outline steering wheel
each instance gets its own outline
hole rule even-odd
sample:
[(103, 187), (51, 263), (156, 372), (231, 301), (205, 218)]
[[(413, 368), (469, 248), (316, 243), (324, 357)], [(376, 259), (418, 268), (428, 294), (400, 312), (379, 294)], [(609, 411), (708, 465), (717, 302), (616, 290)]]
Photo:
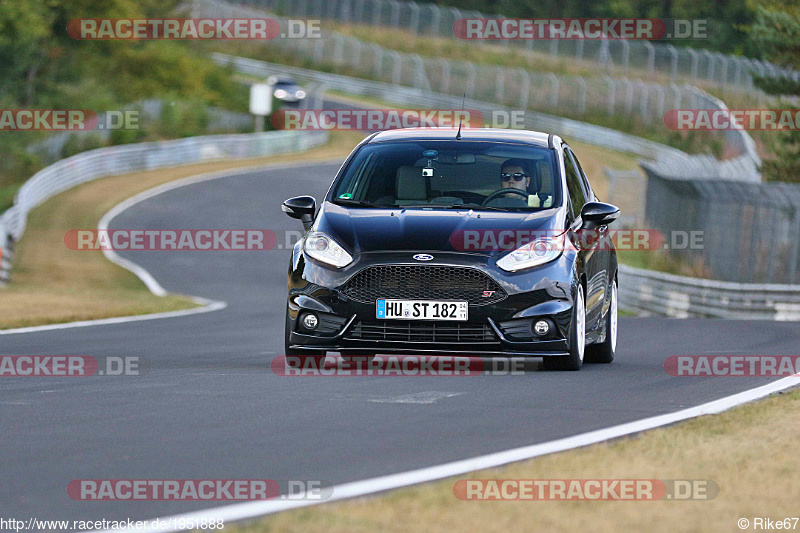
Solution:
[(514, 188), (505, 188), (496, 191), (490, 194), (482, 203), (483, 206), (485, 206), (491, 201), (497, 198), (506, 194), (512, 193), (517, 194), (525, 198), (525, 201), (527, 201), (529, 194), (522, 190)]

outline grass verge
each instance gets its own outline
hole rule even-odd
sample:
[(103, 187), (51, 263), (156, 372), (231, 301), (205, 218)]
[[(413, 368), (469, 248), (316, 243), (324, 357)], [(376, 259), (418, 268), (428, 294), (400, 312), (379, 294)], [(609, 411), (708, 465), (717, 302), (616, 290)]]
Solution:
[(73, 251), (66, 248), (63, 239), (67, 230), (79, 228), (95, 228), (102, 215), (125, 199), (160, 184), (197, 174), (262, 164), (325, 159), (346, 156), (363, 135), (357, 132), (335, 132), (327, 145), (307, 152), (247, 160), (204, 163), (128, 174), (100, 179), (67, 191), (47, 201), (29, 214), (28, 225), (23, 239), (17, 243), (11, 284), (0, 290), (0, 329), (171, 311), (195, 307), (195, 303), (188, 297), (177, 295), (158, 297), (150, 293), (136, 276), (105, 259), (101, 252)]
[(793, 391), (739, 407), (718, 415), (706, 416), (638, 435), (463, 476), (458, 479), (712, 479), (721, 489), (715, 499), (692, 501), (461, 501), (452, 494), (456, 478), (393, 491), (383, 495), (327, 504), (280, 514), (243, 526), (228, 526), (238, 533), (301, 531), (352, 532), (457, 531), (687, 531), (702, 532), (739, 531), (737, 520), (748, 517), (752, 528), (755, 517), (768, 517), (774, 520), (798, 516), (797, 502), (800, 497), (800, 486), (797, 482), (796, 442), (800, 439), (800, 424), (793, 423), (800, 408), (800, 390)]

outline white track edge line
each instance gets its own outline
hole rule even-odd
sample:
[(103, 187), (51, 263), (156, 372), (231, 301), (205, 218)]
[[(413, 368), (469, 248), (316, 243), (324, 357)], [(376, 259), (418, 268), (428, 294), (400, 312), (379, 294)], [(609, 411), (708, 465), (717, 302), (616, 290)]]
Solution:
[[(790, 376), (762, 386), (686, 409), (551, 441), (429, 467), (333, 486), (331, 497), (323, 501), (306, 499), (289, 500), (278, 499), (226, 505), (157, 519), (167, 521), (168, 528), (122, 529), (112, 533), (142, 531), (163, 532), (182, 531), (176, 526), (170, 526), (170, 520), (177, 524), (179, 520), (217, 520), (222, 519), (226, 522), (238, 521), (323, 503), (370, 495), (389, 490), (461, 475), (483, 469), (496, 467), (523, 460), (582, 447), (660, 427), (704, 415), (716, 414), (800, 384), (800, 376)], [(154, 522), (150, 519), (143, 522)]]
[[(122, 213), (136, 204), (168, 191), (181, 187), (211, 180), (237, 176), (260, 170), (276, 170), (309, 164), (322, 165), (341, 162), (342, 158), (327, 158), (322, 160), (302, 161), (288, 163), (262, 164), (197, 174), (165, 183), (139, 193), (112, 207), (99, 221), (97, 230), (107, 230), (112, 220)], [(150, 314), (136, 315), (35, 326), (0, 330), (0, 335), (19, 334), (125, 323), (149, 320), (180, 317), (222, 310), (228, 306), (225, 301), (216, 301), (194, 296), (189, 297), (203, 307), (191, 309)], [(156, 296), (166, 296), (168, 293), (148, 271), (139, 265), (121, 257), (113, 250), (103, 250), (105, 257), (110, 261), (135, 274), (147, 287)]]

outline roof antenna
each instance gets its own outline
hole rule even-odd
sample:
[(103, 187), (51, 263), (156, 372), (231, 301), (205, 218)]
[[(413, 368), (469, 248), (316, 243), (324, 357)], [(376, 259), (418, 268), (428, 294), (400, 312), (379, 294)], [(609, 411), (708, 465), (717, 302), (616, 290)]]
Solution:
[(458, 131), (456, 136), (456, 140), (461, 140), (462, 137), (461, 134), (462, 125), (464, 112), (464, 106), (466, 94), (465, 92), (462, 99), (462, 106), (461, 111), (459, 117), (459, 126)]

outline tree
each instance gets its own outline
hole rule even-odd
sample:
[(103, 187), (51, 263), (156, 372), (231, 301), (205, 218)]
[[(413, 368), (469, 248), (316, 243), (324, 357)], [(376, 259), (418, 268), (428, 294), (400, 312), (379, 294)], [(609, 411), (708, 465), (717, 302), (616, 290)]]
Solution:
[[(762, 57), (780, 66), (796, 69), (800, 68), (800, 7), (794, 4), (781, 4), (777, 2), (770, 2), (768, 7), (759, 6), (757, 10), (756, 21), (748, 30), (754, 47)], [(770, 144), (775, 156), (763, 162), (762, 172), (766, 180), (783, 181), (800, 183), (800, 130), (778, 132)], [(800, 83), (787, 78), (776, 78), (758, 77), (754, 80), (757, 85), (770, 94), (800, 94)]]

